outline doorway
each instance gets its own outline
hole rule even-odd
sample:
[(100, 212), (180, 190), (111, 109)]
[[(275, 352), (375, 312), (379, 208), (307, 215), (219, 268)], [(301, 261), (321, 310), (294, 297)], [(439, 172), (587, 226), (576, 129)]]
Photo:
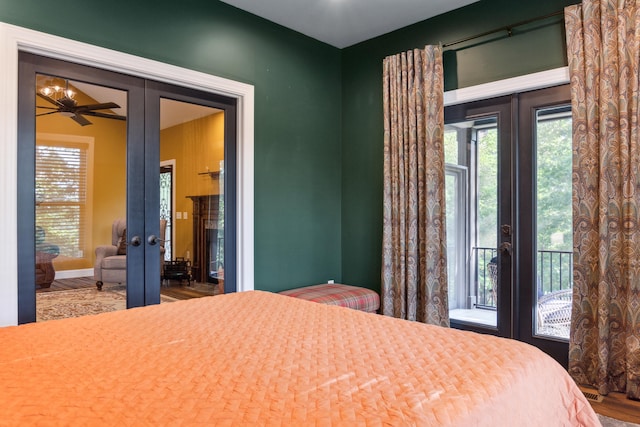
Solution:
[[(95, 163), (86, 167), (95, 184), (84, 193), (91, 195), (93, 201), (86, 202), (85, 216), (90, 219), (75, 228), (76, 235), (88, 236), (89, 246), (96, 246), (101, 235), (115, 230), (116, 218), (121, 217), (127, 231), (120, 238), (125, 249), (123, 271), (113, 271), (117, 276), (104, 276), (111, 281), (124, 286), (127, 308), (159, 303), (166, 242), (172, 240), (163, 233), (166, 221), (160, 219), (159, 197), (160, 131), (161, 120), (160, 97), (152, 81), (25, 53), (20, 53), (19, 100), (19, 173), (18, 206), (20, 212), (39, 211), (42, 204), (37, 199), (39, 193), (53, 194), (50, 188), (43, 187), (42, 183), (54, 181), (42, 173), (43, 179), (35, 180), (34, 159), (39, 158), (41, 144), (35, 144), (39, 131), (39, 120), (66, 120), (66, 126), (75, 126), (79, 129), (94, 129), (97, 149), (103, 150)], [(36, 271), (39, 266), (34, 260), (41, 251), (32, 242), (38, 242), (44, 228), (36, 223), (42, 216), (37, 212), (33, 215), (20, 215), (18, 222), (19, 235), (18, 306), (19, 324), (35, 320), (35, 305)], [(215, 104), (214, 111), (230, 117), (224, 124), (232, 126), (234, 131), (223, 131), (222, 147), (236, 144), (236, 124), (235, 99), (189, 89), (191, 103)], [(98, 88), (123, 92), (125, 99), (118, 102), (126, 108), (126, 113), (115, 113), (116, 107), (103, 100), (80, 100), (80, 97), (89, 97), (87, 88)], [(63, 81), (63, 91), (75, 91), (76, 98), (71, 105), (69, 92), (62, 93), (63, 98), (54, 98), (41, 91), (53, 85), (40, 85), (42, 79)], [(120, 121), (123, 135), (122, 142), (112, 135), (108, 138), (95, 131), (99, 123)], [(61, 228), (59, 223), (52, 223), (47, 244), (55, 246), (56, 228)], [(87, 254), (95, 249), (86, 247), (77, 254), (96, 263), (97, 255)], [(235, 290), (235, 274), (227, 275), (228, 290)], [(231, 245), (235, 245), (235, 230), (227, 228), (232, 236), (228, 239)], [(226, 168), (235, 173), (235, 157), (231, 155), (233, 163)], [(109, 156), (115, 158), (110, 167), (103, 164)], [(180, 92), (181, 88), (165, 85), (164, 89)], [(33, 117), (36, 110), (45, 112), (33, 122)], [(229, 187), (224, 194), (235, 193), (235, 187)], [(96, 113), (89, 106), (104, 106)], [(117, 182), (123, 182), (122, 190), (118, 190)], [(185, 165), (184, 170), (195, 171), (192, 167)], [(235, 180), (227, 180), (230, 186), (235, 186)], [(108, 174), (100, 171), (100, 167), (109, 170)], [(53, 259), (52, 265), (62, 264)], [(227, 221), (232, 227), (235, 221)], [(234, 246), (230, 258), (235, 254)], [(114, 152), (122, 153), (119, 158)]]
[(521, 340), (538, 346), (566, 366), (568, 346), (572, 282), (571, 133), (571, 112), (569, 86), (555, 87), (448, 107), (445, 111), (445, 146), (447, 193), (448, 246), (456, 251), (450, 255), (449, 276), (450, 316), (452, 326)]

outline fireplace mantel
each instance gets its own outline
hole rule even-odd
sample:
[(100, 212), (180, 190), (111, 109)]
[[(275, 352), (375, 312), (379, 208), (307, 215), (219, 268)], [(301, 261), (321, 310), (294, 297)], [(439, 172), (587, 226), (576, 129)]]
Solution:
[(219, 212), (219, 201), (220, 195), (197, 195), (195, 196), (186, 196), (193, 201), (193, 210), (192, 214), (194, 246), (193, 249), (192, 274), (195, 280), (201, 283), (214, 282), (208, 273), (207, 265), (211, 244), (209, 236), (209, 230), (214, 230), (218, 228)]

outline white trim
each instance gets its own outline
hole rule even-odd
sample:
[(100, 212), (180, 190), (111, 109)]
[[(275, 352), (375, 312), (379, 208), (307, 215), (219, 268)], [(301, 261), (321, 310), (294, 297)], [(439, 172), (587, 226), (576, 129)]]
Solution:
[(86, 268), (88, 269), (65, 270), (55, 272), (55, 280), (74, 278), (87, 277), (93, 277), (94, 272), (94, 268)]
[(18, 51), (26, 51), (46, 56), (182, 86), (220, 94), (238, 99), (238, 173), (237, 271), (238, 291), (254, 290), (254, 86), (247, 84), (79, 42), (7, 24), (0, 22), (0, 111), (0, 191), (3, 196), (0, 202), (0, 228), (4, 230), (2, 250), (0, 254), (0, 269), (3, 273), (3, 279), (0, 283), (0, 326), (17, 324), (17, 229), (17, 145)]
[(448, 106), (506, 95), (549, 87), (569, 83), (569, 72), (568, 67), (564, 67), (530, 74), (488, 83), (445, 92), (444, 97), (444, 105)]

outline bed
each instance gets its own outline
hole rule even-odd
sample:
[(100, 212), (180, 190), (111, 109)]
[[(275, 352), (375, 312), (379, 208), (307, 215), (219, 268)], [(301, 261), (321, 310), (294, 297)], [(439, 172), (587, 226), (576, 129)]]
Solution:
[(253, 291), (182, 301), (91, 316), (0, 328), (0, 425), (204, 425), (227, 426), (245, 425), (450, 426), (600, 426), (591, 406), (561, 366), (534, 347), (519, 342), (474, 333), (421, 324), (260, 291)]

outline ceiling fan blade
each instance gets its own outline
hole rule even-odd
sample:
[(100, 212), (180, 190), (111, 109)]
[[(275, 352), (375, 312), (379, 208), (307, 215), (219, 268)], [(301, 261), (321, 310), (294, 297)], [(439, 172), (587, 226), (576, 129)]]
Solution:
[(92, 124), (91, 122), (81, 115), (80, 114), (76, 114), (72, 116), (71, 115), (71, 119), (75, 121), (82, 126), (84, 126)]
[(56, 109), (55, 111), (46, 112), (44, 113), (36, 114), (36, 117), (48, 115), (60, 112)]
[(58, 111), (59, 110), (59, 106), (58, 108), (54, 107), (42, 106), (36, 106), (36, 108), (38, 108), (54, 110)]
[(112, 119), (121, 120), (126, 120), (126, 116), (124, 116), (113, 114), (109, 114), (92, 111), (82, 111), (82, 114), (95, 117), (99, 117)]
[(52, 98), (45, 95), (39, 92), (36, 92), (36, 95), (49, 102), (54, 105), (58, 106), (62, 106), (64, 105), (57, 101)]
[(97, 110), (112, 109), (119, 108), (121, 107), (117, 104), (113, 102), (109, 102), (107, 103), (94, 104), (86, 105), (81, 105), (76, 107), (76, 108), (84, 110)]

